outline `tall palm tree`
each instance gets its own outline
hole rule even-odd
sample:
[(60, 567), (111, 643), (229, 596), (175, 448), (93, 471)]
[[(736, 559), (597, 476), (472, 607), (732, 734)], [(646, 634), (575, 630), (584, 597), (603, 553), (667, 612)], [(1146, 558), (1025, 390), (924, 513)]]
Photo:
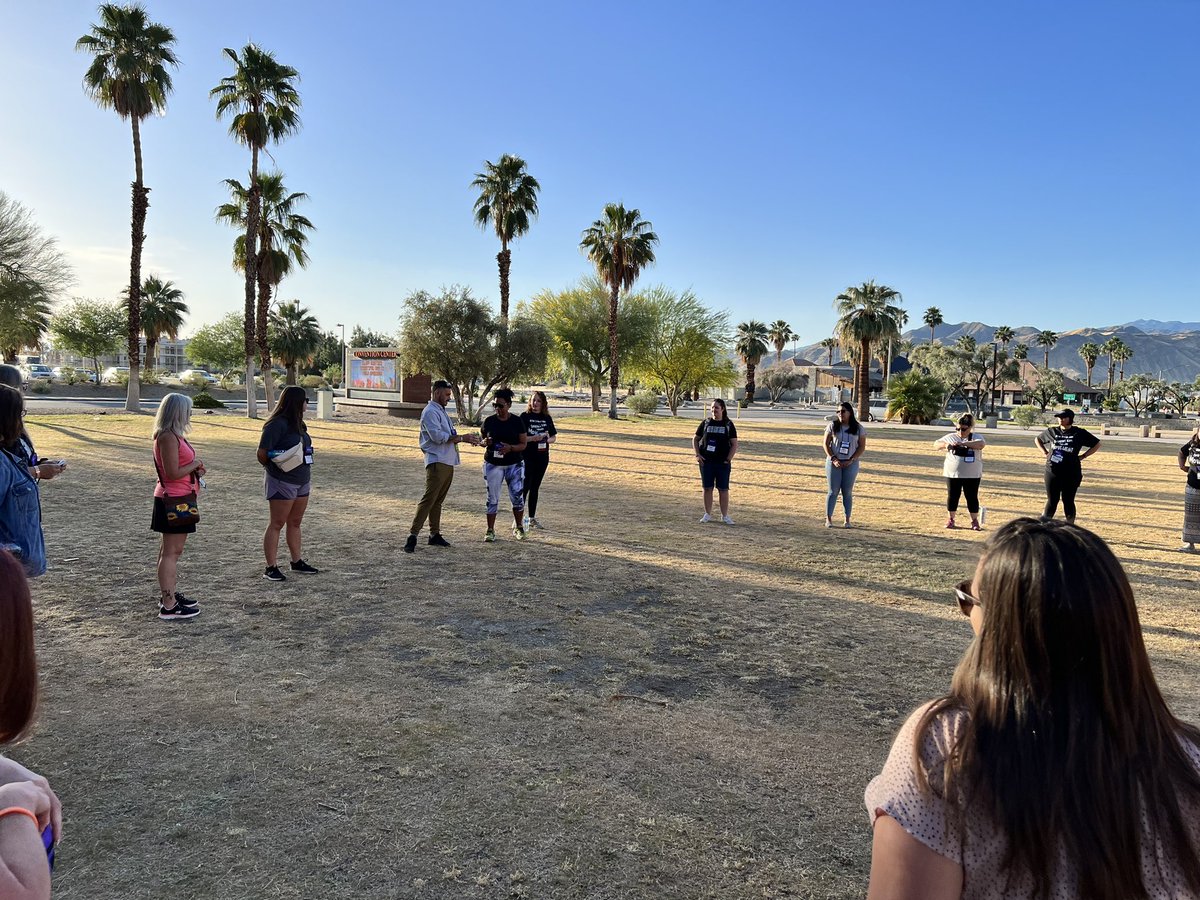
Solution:
[(770, 338), (768, 326), (757, 320), (751, 320), (737, 325), (734, 350), (742, 360), (746, 367), (745, 399), (747, 403), (752, 402), (756, 388), (755, 379), (755, 370), (762, 358), (768, 351), (768, 342)]
[(485, 160), (483, 172), (477, 173), (470, 186), (480, 191), (474, 205), (475, 223), (484, 230), (490, 223), (503, 248), (497, 256), (499, 270), (501, 311), (500, 322), (502, 331), (507, 332), (510, 289), (509, 279), (511, 258), (509, 244), (529, 231), (532, 218), (537, 217), (539, 183), (526, 170), (526, 161), (516, 156), (504, 153), (495, 164)]
[(158, 343), (163, 336), (176, 340), (183, 325), (183, 320), (189, 311), (184, 299), (184, 293), (170, 281), (164, 281), (155, 275), (150, 275), (143, 282), (141, 296), (141, 328), (146, 340), (146, 357), (144, 363), (145, 372), (150, 374), (155, 363)]
[[(258, 254), (256, 279), (258, 296), (257, 309), (270, 309), (272, 293), (291, 271), (293, 263), (301, 268), (307, 267), (309, 257), (306, 249), (310, 232), (315, 229), (310, 219), (294, 211), (297, 205), (309, 197), (303, 192), (288, 192), (281, 172), (259, 173), (261, 208), (259, 220)], [(217, 208), (216, 219), (241, 229), (245, 227), (249, 206), (249, 189), (233, 178), (223, 181), (230, 192), (231, 200)], [(246, 264), (246, 243), (244, 234), (239, 234), (234, 243), (233, 266), (237, 271), (243, 271)], [(261, 366), (270, 367), (270, 355), (260, 361)], [(267, 396), (268, 406), (274, 398)]]
[(1007, 352), (1008, 344), (1014, 340), (1015, 336), (1014, 330), (1010, 327), (1005, 325), (997, 327), (994, 332), (994, 340), (1001, 344), (1002, 349)]
[(836, 328), (844, 345), (856, 344), (860, 346), (858, 372), (858, 396), (859, 418), (865, 420), (869, 412), (870, 378), (869, 374), (872, 345), (890, 339), (899, 340), (904, 310), (892, 302), (902, 300), (901, 293), (885, 285), (878, 285), (872, 280), (859, 285), (849, 287), (838, 295), (834, 301), (839, 317)]
[(1100, 345), (1090, 341), (1082, 344), (1078, 349), (1078, 353), (1085, 363), (1087, 376), (1087, 387), (1092, 387), (1092, 375), (1093, 369), (1102, 352)]
[(930, 344), (934, 342), (935, 328), (944, 323), (944, 318), (939, 308), (935, 307), (930, 307), (925, 310), (922, 319), (923, 323), (930, 329)]
[(1014, 347), (1013, 354), (1014, 360), (1027, 360), (1028, 356), (1028, 344), (1018, 342)]
[(819, 346), (823, 347), (827, 353), (827, 365), (833, 365), (833, 352), (838, 346), (839, 343), (836, 337), (827, 337), (819, 342)]
[(777, 363), (781, 363), (782, 359), (782, 352), (788, 341), (798, 338), (798, 335), (793, 331), (788, 323), (782, 320), (777, 320), (768, 326), (768, 338), (776, 350), (777, 356)]
[(131, 202), (131, 244), (127, 344), (130, 373), (125, 407), (134, 413), (140, 410), (140, 382), (138, 372), (141, 333), (140, 318), (141, 259), (144, 242), (149, 189), (144, 185), (140, 122), (154, 113), (164, 113), (172, 82), (168, 68), (179, 66), (174, 52), (175, 36), (168, 27), (149, 21), (145, 8), (139, 5), (102, 4), (99, 9), (100, 21), (76, 41), (75, 49), (92, 53), (93, 59), (84, 77), (84, 89), (100, 107), (114, 110), (120, 118), (131, 121), (135, 171)]
[(1124, 363), (1129, 360), (1134, 356), (1134, 352), (1132, 348), (1122, 340), (1114, 351), (1113, 356), (1114, 361), (1118, 362), (1120, 366), (1119, 377), (1120, 382), (1124, 380)]
[(1044, 368), (1049, 369), (1049, 352), (1057, 343), (1059, 339), (1058, 334), (1052, 330), (1044, 330), (1039, 332), (1035, 338), (1035, 343), (1044, 348)]
[(234, 63), (234, 74), (224, 78), (210, 92), (210, 97), (216, 99), (217, 118), (230, 117), (229, 133), (239, 142), (251, 149), (251, 164), (245, 235), (245, 311), (244, 315), (246, 367), (247, 416), (257, 418), (256, 395), (254, 380), (254, 355), (258, 352), (269, 403), (271, 390), (270, 354), (267, 336), (268, 308), (255, 294), (258, 269), (258, 241), (261, 213), (261, 188), (258, 168), (260, 152), (272, 141), (279, 141), (297, 132), (300, 127), (299, 110), (301, 103), (295, 83), (299, 76), (294, 68), (279, 63), (270, 52), (250, 43), (239, 53), (227, 47), (223, 54)]
[(277, 311), (273, 311), (270, 318), (271, 330), (270, 340), (274, 351), (287, 370), (286, 385), (296, 385), (298, 366), (310, 362), (321, 345), (322, 337), (318, 321), (307, 308), (301, 306), (298, 300), (280, 304)]
[(1101, 346), (1101, 353), (1108, 356), (1109, 360), (1107, 370), (1108, 374), (1107, 383), (1107, 394), (1111, 395), (1116, 368), (1116, 354), (1124, 343), (1118, 336), (1114, 335), (1104, 342)]
[(580, 248), (597, 268), (598, 274), (610, 290), (609, 317), (610, 367), (610, 419), (617, 419), (618, 357), (617, 316), (619, 294), (622, 289), (628, 291), (636, 281), (643, 269), (655, 262), (654, 247), (659, 241), (651, 223), (643, 219), (638, 209), (626, 210), (622, 203), (608, 203), (604, 208), (602, 216), (582, 233)]

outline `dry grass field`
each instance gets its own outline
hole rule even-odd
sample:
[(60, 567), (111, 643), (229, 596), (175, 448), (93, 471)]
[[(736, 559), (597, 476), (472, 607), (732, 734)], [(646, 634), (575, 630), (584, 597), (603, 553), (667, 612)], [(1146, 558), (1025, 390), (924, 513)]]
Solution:
[[(971, 633), (952, 600), (951, 585), (971, 572), (984, 534), (944, 530), (944, 488), (930, 430), (872, 428), (851, 530), (821, 528), (824, 484), (817, 426), (743, 425), (733, 484), (734, 527), (698, 524), (701, 491), (688, 447), (694, 421), (564, 418), (540, 505), (547, 531), (485, 545), (479, 451), (464, 449), (443, 525), (453, 549), (400, 550), (423, 479), (414, 424), (385, 420), (312, 424), (317, 456), (305, 556), (323, 572), (277, 584), (262, 581), (261, 532), (265, 522), (255, 423), (234, 416), (197, 414), (193, 440), (209, 469), (201, 532), (188, 541), (179, 588), (202, 602), (201, 617), (172, 624), (154, 618), (156, 537), (148, 530), (152, 481), (147, 416), (30, 416), (31, 433), (43, 454), (70, 459), (68, 474), (42, 490), (51, 572), (34, 585), (44, 702), (36, 734), (12, 755), (51, 778), (67, 810), (55, 890), (58, 898), (737, 898), (862, 896), (869, 866), (870, 834), (861, 798), (900, 723), (918, 703), (943, 691)], [(1109, 441), (1087, 466), (1078, 520), (1110, 541), (1132, 576), (1157, 674), (1177, 713), (1200, 722), (1200, 637), (1195, 586), (1200, 559), (1176, 553), (1184, 479), (1173, 463), (1174, 442)], [(1041, 509), (1041, 465), (1030, 432), (999, 431), (988, 448), (983, 492), (990, 526)]]

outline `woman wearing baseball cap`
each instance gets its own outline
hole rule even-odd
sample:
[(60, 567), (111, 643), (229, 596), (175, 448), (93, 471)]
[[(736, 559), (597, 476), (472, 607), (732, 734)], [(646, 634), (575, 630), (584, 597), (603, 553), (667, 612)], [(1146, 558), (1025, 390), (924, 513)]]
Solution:
[(1047, 499), (1042, 516), (1043, 520), (1054, 519), (1061, 496), (1066, 521), (1073, 524), (1076, 516), (1075, 496), (1082, 479), (1081, 461), (1096, 452), (1100, 445), (1099, 439), (1087, 430), (1074, 426), (1074, 412), (1068, 407), (1053, 414), (1060, 421), (1057, 426), (1048, 428), (1035, 438), (1035, 444), (1046, 456), (1045, 485)]

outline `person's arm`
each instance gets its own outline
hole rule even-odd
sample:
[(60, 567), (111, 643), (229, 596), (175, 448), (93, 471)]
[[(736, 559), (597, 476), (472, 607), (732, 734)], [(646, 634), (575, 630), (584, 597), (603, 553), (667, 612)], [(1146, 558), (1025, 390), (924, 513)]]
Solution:
[(726, 463), (731, 462), (738, 450), (738, 439), (735, 437), (730, 440), (730, 448), (726, 459)]
[(1044, 456), (1049, 456), (1050, 452), (1042, 440), (1042, 435), (1040, 434), (1034, 438), (1034, 443), (1037, 448), (1043, 452)]
[(528, 443), (528, 435), (523, 429), (519, 435), (518, 442), (506, 448), (506, 452), (520, 452), (524, 450)]
[(974, 438), (971, 440), (963, 442), (963, 446), (969, 449), (983, 449), (986, 444), (986, 440), (983, 438)]
[(860, 433), (856, 450), (848, 462), (852, 462), (857, 460), (864, 454), (867, 444), (867, 439), (865, 433)]
[(180, 466), (179, 461), (179, 438), (172, 432), (163, 432), (156, 438), (164, 481), (171, 481), (179, 480), (187, 477), (193, 473), (203, 469), (203, 465), (198, 456), (186, 465)]
[(832, 430), (826, 430), (823, 440), (823, 445), (825, 453), (828, 458), (833, 459), (834, 455), (832, 450), (833, 440), (833, 434)]
[(1095, 443), (1079, 456), (1079, 460), (1083, 460), (1092, 455), (1099, 449), (1101, 443), (1098, 439)]
[(1188, 472), (1190, 468), (1190, 466), (1188, 447), (1186, 446), (1180, 449), (1177, 455), (1177, 464), (1181, 471)]
[(949, 436), (945, 436), (936, 440), (933, 445), (935, 449), (943, 451), (948, 451), (951, 443), (951, 440)]
[(40, 460), (36, 466), (29, 467), (29, 474), (36, 480), (49, 480), (62, 473), (66, 467), (58, 463), (45, 460)]
[(874, 827), (868, 900), (960, 900), (963, 887), (963, 871), (960, 865), (939, 854), (907, 833), (895, 819), (883, 813), (877, 817)]
[(62, 810), (60, 800), (51, 788), (47, 778), (29, 769), (17, 762), (5, 756), (0, 756), (0, 785), (16, 782), (30, 782), (47, 793), (50, 804), (50, 823), (53, 828), (53, 833), (56, 844), (61, 839), (62, 831)]
[(51, 883), (46, 851), (41, 840), (41, 831), (51, 820), (50, 792), (29, 780), (0, 786), (0, 809), (17, 808), (28, 810), (38, 821), (23, 813), (11, 813), (0, 818), (0, 895), (8, 900), (42, 900), (51, 896)]
[(551, 417), (547, 416), (547, 430), (541, 439), (547, 444), (551, 444), (556, 442), (557, 432), (556, 428)]

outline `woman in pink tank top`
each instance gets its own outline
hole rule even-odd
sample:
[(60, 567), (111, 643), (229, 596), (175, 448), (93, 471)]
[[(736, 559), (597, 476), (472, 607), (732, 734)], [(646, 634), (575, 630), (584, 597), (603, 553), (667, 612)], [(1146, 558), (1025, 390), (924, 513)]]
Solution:
[(160, 597), (157, 617), (166, 621), (194, 618), (199, 612), (198, 604), (176, 591), (178, 560), (182, 554), (188, 533), (195, 533), (194, 495), (206, 468), (184, 436), (190, 429), (191, 399), (184, 394), (170, 393), (162, 399), (154, 424), (154, 461), (157, 475), (151, 529), (162, 536), (157, 567)]

